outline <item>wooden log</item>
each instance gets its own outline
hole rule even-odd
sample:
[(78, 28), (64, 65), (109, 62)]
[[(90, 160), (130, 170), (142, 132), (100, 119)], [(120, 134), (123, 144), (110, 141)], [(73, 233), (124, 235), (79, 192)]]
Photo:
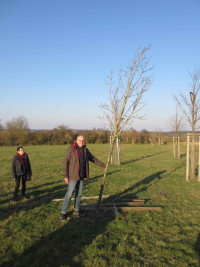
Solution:
[[(112, 207), (114, 206), (119, 207), (134, 206), (142, 206), (146, 203), (143, 202), (145, 201), (144, 200), (135, 202), (134, 201), (128, 202), (110, 203), (101, 203), (100, 206), (103, 207)], [(82, 205), (82, 207), (85, 206), (96, 206), (96, 204), (90, 204), (86, 205)]]
[[(141, 207), (104, 207), (100, 206), (99, 209), (103, 211), (119, 211), (126, 212), (133, 211), (137, 212), (148, 211), (158, 211), (158, 212), (162, 211), (162, 208), (160, 207), (145, 207), (147, 206)], [(91, 211), (96, 210), (96, 207), (94, 206), (81, 206), (81, 210), (87, 211)]]
[(150, 199), (121, 199), (122, 201), (129, 202), (145, 202), (149, 200)]
[[(131, 202), (144, 202), (148, 200), (149, 199), (122, 199), (122, 201)], [(98, 196), (90, 196), (86, 197), (81, 197), (81, 200), (97, 199), (100, 197)], [(65, 199), (63, 198), (59, 198), (61, 199), (54, 199), (52, 200), (53, 202), (62, 201)], [(102, 198), (114, 197), (114, 195), (103, 195)], [(75, 200), (75, 198), (71, 198), (71, 200)]]
[[(98, 196), (89, 196), (87, 197), (81, 197), (81, 200), (92, 199), (97, 199), (100, 197)], [(62, 201), (65, 199), (63, 198), (59, 198), (61, 199), (54, 199), (52, 200), (53, 202)], [(111, 195), (103, 195), (102, 198), (107, 198), (113, 196)], [(71, 200), (75, 200), (75, 198), (71, 198)]]

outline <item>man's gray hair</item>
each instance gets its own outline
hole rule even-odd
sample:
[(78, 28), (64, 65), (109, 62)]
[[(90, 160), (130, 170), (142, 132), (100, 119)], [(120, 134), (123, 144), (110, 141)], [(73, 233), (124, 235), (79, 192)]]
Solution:
[(78, 134), (77, 139), (80, 137), (83, 137), (85, 139), (83, 135), (79, 135)]

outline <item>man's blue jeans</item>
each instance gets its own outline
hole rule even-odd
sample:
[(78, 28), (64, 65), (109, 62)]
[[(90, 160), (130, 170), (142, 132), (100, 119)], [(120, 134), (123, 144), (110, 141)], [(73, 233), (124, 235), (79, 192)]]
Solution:
[(80, 211), (81, 196), (83, 188), (83, 179), (81, 180), (69, 180), (67, 192), (66, 192), (63, 203), (61, 210), (61, 214), (62, 213), (66, 214), (67, 211), (69, 206), (74, 189), (76, 188), (75, 200), (74, 205), (74, 210), (76, 211)]

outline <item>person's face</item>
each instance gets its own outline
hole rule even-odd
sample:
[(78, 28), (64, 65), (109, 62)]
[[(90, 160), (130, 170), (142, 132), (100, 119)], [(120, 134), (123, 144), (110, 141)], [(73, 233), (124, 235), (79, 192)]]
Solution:
[(21, 156), (22, 155), (24, 154), (24, 149), (22, 148), (20, 148), (18, 152)]
[(82, 148), (84, 144), (84, 137), (83, 136), (79, 136), (77, 139), (77, 143), (80, 148)]

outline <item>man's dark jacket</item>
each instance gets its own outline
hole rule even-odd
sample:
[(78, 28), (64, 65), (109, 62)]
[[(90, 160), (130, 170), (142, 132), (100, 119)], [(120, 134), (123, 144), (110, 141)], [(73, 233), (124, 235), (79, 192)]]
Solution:
[(12, 161), (12, 166), (11, 170), (12, 174), (12, 178), (17, 178), (17, 176), (27, 175), (25, 176), (27, 176), (27, 180), (29, 180), (32, 175), (31, 167), (30, 162), (28, 156), (28, 154), (25, 154), (24, 160), (24, 164), (22, 166), (21, 159), (16, 155), (15, 155)]
[[(79, 157), (77, 149), (77, 143), (73, 143), (71, 147), (66, 151), (66, 154), (63, 163), (63, 169), (65, 179), (66, 177), (70, 179), (71, 180), (80, 180), (80, 170)], [(88, 149), (84, 146), (83, 148), (85, 157), (86, 165), (86, 178), (89, 179), (89, 161), (93, 162), (93, 163), (98, 165), (102, 167), (105, 167), (106, 165), (93, 156)]]

